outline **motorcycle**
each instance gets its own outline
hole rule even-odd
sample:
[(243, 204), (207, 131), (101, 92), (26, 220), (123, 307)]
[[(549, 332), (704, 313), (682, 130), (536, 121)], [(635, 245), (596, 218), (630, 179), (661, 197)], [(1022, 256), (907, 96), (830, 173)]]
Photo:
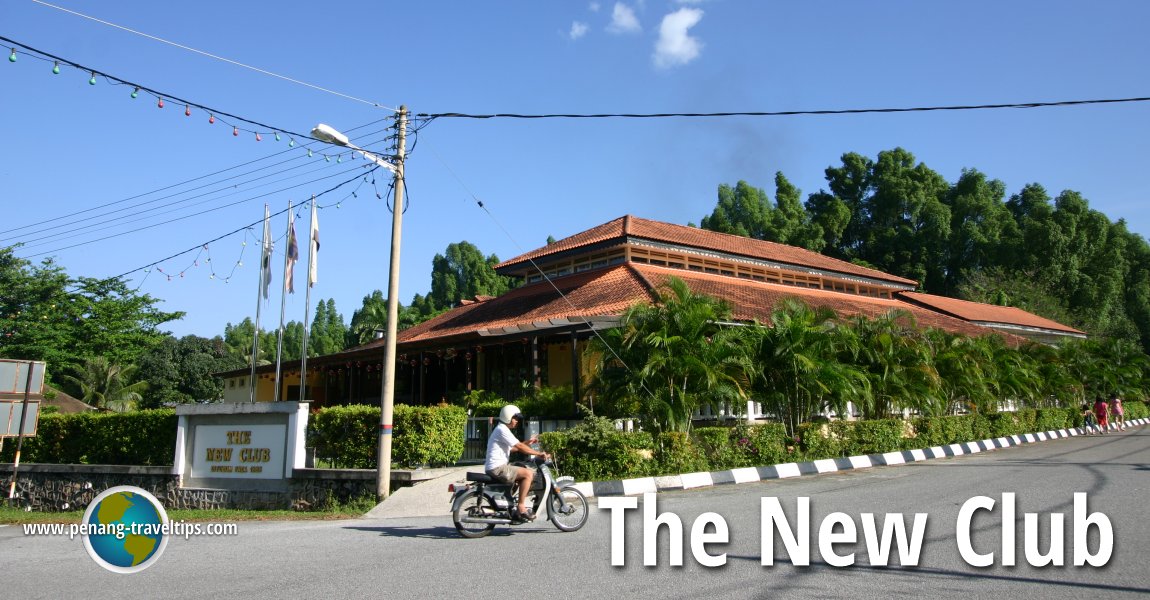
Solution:
[[(514, 484), (508, 484), (490, 477), (485, 473), (467, 473), (466, 482), (451, 483), (448, 490), (452, 492), (452, 515), (455, 527), (465, 538), (481, 538), (489, 534), (496, 525), (518, 525), (527, 522), (513, 519), (511, 509), (517, 505), (517, 497), (514, 491)], [(586, 523), (589, 512), (586, 497), (576, 487), (572, 477), (555, 477), (552, 470), (554, 461), (531, 457), (529, 461), (511, 463), (517, 466), (523, 466), (537, 470), (529, 493), (528, 502), (535, 514), (540, 515), (541, 507), (545, 507), (548, 519), (561, 531), (568, 532), (577, 531)]]

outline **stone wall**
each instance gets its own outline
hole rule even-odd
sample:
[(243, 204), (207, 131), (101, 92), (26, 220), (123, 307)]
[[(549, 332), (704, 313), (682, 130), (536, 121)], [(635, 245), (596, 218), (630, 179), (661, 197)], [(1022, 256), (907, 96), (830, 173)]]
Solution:
[[(100, 493), (112, 487), (124, 485), (139, 487), (152, 494), (168, 509), (242, 509), (265, 510), (277, 509), (320, 510), (330, 507), (335, 502), (346, 503), (354, 499), (374, 495), (376, 487), (376, 472), (372, 470), (348, 469), (296, 469), (286, 491), (255, 491), (215, 489), (181, 488), (178, 476), (171, 473), (172, 467), (93, 465), (22, 464), (19, 469), (16, 488), (18, 505), (34, 511), (63, 511), (84, 509)], [(392, 471), (392, 489), (411, 485), (420, 479), (408, 471)], [(11, 464), (0, 464), (0, 486), (6, 498), (14, 469)]]

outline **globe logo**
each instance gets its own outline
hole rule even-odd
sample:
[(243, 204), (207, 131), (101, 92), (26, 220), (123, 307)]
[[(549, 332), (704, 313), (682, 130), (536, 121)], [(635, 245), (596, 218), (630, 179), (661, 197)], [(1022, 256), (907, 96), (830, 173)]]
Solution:
[(93, 560), (110, 571), (121, 573), (135, 573), (146, 569), (158, 560), (167, 544), (168, 517), (161, 503), (147, 491), (133, 486), (115, 486), (99, 494), (86, 509), (81, 526), (84, 528), (82, 537), (87, 551)]

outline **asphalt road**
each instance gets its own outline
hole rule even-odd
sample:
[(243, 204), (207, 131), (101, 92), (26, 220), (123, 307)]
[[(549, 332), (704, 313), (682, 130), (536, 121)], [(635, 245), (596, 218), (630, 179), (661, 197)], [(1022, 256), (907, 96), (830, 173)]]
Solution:
[[(106, 571), (89, 558), (79, 537), (24, 536), (19, 526), (0, 527), (0, 587), (5, 598), (317, 598), (493, 596), (580, 598), (808, 597), (861, 598), (903, 596), (950, 598), (995, 597), (1092, 598), (1145, 596), (1150, 590), (1150, 497), (1150, 428), (1116, 434), (1058, 440), (956, 458), (809, 477), (660, 494), (656, 501), (658, 513), (674, 513), (683, 522), (683, 566), (672, 566), (669, 528), (656, 529), (655, 566), (644, 566), (644, 524), (643, 504), (622, 518), (625, 566), (612, 566), (612, 515), (593, 503), (590, 522), (580, 533), (560, 533), (546, 522), (511, 529), (499, 526), (491, 537), (478, 540), (460, 539), (447, 517), (317, 522), (241, 522), (237, 536), (172, 539), (157, 564), (140, 573), (125, 576)], [(880, 532), (888, 513), (902, 514), (909, 533), (915, 512), (927, 514), (917, 565), (901, 565), (897, 550), (890, 551), (890, 566), (873, 566), (864, 537), (864, 513), (875, 513)], [(798, 525), (797, 499), (810, 499), (810, 566), (797, 565), (779, 532), (765, 537), (774, 541), (774, 565), (763, 566), (762, 499), (777, 499), (791, 529)], [(1087, 494), (1087, 513), (1105, 514), (1113, 529), (1112, 553), (1105, 567), (1075, 566), (1074, 492)], [(1050, 546), (1050, 514), (1064, 523), (1063, 566), (1031, 567), (1026, 556), (1024, 513), (1038, 513), (1037, 549), (1044, 553)], [(691, 531), (698, 515), (718, 513), (728, 526), (729, 542), (703, 545), (705, 552), (725, 556), (724, 566), (702, 566), (692, 553)], [(959, 554), (960, 510), (979, 495), (995, 499), (994, 511), (976, 511), (969, 527), (972, 552), (994, 555), (992, 567), (973, 567)], [(844, 526), (819, 530), (831, 512), (856, 525), (858, 542), (833, 545), (835, 555), (856, 554), (853, 566), (833, 567), (819, 547)], [(1004, 494), (1015, 494), (1015, 566), (1003, 566), (1002, 531)], [(1089, 527), (1084, 552), (1097, 554), (1102, 544), (1098, 527)], [(713, 525), (700, 534), (716, 534)]]

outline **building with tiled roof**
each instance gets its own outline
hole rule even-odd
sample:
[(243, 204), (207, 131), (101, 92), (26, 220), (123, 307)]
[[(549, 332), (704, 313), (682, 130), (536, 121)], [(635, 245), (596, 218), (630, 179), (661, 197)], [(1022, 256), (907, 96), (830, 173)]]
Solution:
[[(596, 329), (615, 327), (623, 311), (637, 303), (653, 301), (670, 276), (682, 279), (693, 291), (727, 300), (735, 320), (767, 322), (774, 308), (786, 297), (797, 298), (812, 306), (826, 306), (842, 316), (876, 317), (897, 309), (911, 313), (920, 327), (936, 328), (969, 336), (1000, 334), (1019, 344), (1024, 336), (1045, 342), (1086, 335), (1079, 331), (1018, 309), (974, 303), (914, 292), (917, 282), (790, 246), (644, 219), (627, 215), (496, 265), (497, 273), (521, 279), (522, 285), (498, 297), (477, 297), (425, 322), (397, 333), (396, 401), (426, 405), (482, 388), (513, 398), (526, 387), (573, 385), (577, 396), (589, 360), (580, 349)], [(380, 339), (341, 353), (309, 359), (309, 396), (321, 403), (379, 402), (384, 340)], [(247, 370), (226, 373), (226, 399), (247, 401)], [(285, 364), (288, 374), (281, 397), (298, 398), (298, 362)], [(256, 393), (259, 399), (272, 396), (271, 374), (265, 372)]]

